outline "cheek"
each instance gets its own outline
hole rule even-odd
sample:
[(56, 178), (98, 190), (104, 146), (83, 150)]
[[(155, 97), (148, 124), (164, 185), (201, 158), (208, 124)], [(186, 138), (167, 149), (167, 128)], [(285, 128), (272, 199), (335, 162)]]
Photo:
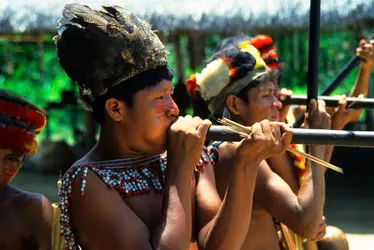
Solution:
[(273, 101), (266, 98), (267, 99), (264, 99), (260, 106), (261, 111), (264, 115), (268, 115), (272, 113), (273, 109)]
[(155, 124), (155, 126), (168, 126), (170, 122), (170, 119), (166, 113), (173, 112), (172, 110), (176, 110), (176, 108), (170, 102), (166, 101), (160, 101), (151, 108), (151, 110), (153, 110), (152, 114), (150, 116)]
[(0, 183), (1, 184), (7, 184), (15, 177), (19, 170), (21, 166), (14, 166), (10, 167), (6, 166), (2, 168), (1, 171), (0, 176), (1, 174)]

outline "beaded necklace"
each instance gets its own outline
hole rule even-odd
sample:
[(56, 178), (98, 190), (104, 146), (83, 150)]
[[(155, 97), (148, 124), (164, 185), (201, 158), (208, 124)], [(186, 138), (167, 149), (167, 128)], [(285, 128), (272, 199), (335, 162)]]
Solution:
[[(81, 195), (84, 195), (88, 170), (90, 170), (98, 176), (107, 186), (110, 190), (114, 189), (118, 191), (123, 198), (130, 196), (142, 195), (150, 193), (151, 187), (157, 193), (161, 193), (164, 187), (167, 170), (167, 153), (159, 155), (151, 155), (134, 158), (128, 158), (115, 160), (92, 162), (83, 164), (75, 163), (65, 174), (62, 180), (62, 184), (59, 198), (61, 213), (60, 217), (61, 233), (64, 237), (65, 249), (78, 250), (79, 248), (75, 237), (72, 231), (72, 223), (69, 212), (69, 200), (72, 195), (72, 187), (73, 183), (80, 174), (81, 186)], [(195, 172), (210, 163), (213, 165), (213, 161), (205, 148), (195, 169)]]

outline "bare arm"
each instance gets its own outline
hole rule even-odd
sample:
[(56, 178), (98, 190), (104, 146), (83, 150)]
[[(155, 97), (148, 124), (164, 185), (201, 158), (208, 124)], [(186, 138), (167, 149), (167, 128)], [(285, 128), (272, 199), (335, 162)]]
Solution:
[[(164, 192), (164, 203), (163, 207), (164, 215), (164, 225), (160, 239), (160, 245), (161, 249), (188, 249), (191, 240), (192, 224), (191, 184), (192, 174), (188, 175), (184, 172), (180, 171), (173, 173), (170, 169), (179, 169), (175, 167), (169, 168), (168, 179)], [(152, 237), (158, 237), (156, 234)]]
[(266, 160), (268, 164), (272, 171), (279, 175), (290, 187), (292, 191), (293, 191), (296, 195), (299, 189), (299, 185), (297, 181), (297, 178), (294, 171), (294, 166), (293, 166), (290, 158), (286, 153), (283, 154), (278, 156), (272, 157)]
[(227, 177), (229, 183), (227, 191), (224, 197), (222, 204), (215, 187), (214, 174), (211, 165), (201, 174), (197, 188), (197, 201), (198, 229), (199, 231), (198, 242), (201, 249), (240, 249), (247, 233), (250, 221), (252, 208), (254, 185), (257, 174), (257, 166), (260, 162), (255, 159), (250, 162), (235, 161), (235, 159), (226, 160), (220, 157), (220, 163), (215, 166), (219, 169), (230, 166), (223, 166), (222, 163), (230, 163), (233, 170)]
[[(249, 228), (253, 202), (254, 184), (256, 180), (258, 166), (261, 160), (284, 152), (285, 149), (290, 143), (292, 136), (290, 129), (284, 124), (271, 124), (266, 120), (259, 123), (255, 123), (252, 127), (252, 134), (237, 144), (226, 144), (226, 148), (221, 149), (218, 164), (216, 164), (216, 175), (221, 175), (218, 172), (224, 168), (232, 169), (231, 173), (226, 176), (228, 183), (224, 188), (220, 188), (221, 191), (227, 189), (222, 205), (217, 209), (220, 200), (215, 189), (214, 179), (212, 173), (205, 183), (212, 185), (205, 185), (206, 187), (210, 186), (210, 190), (211, 196), (203, 196), (208, 193), (199, 187), (198, 194), (199, 198), (198, 202), (199, 222), (199, 245), (206, 249), (241, 249)], [(210, 209), (215, 210), (217, 215), (209, 223), (205, 224), (210, 218), (203, 215), (213, 215), (215, 211), (207, 213), (203, 212)], [(209, 205), (211, 198), (215, 199), (214, 206)], [(284, 133), (280, 134), (282, 126)]]
[(30, 224), (31, 228), (31, 232), (34, 236), (38, 246), (42, 250), (47, 250), (51, 249), (51, 237), (52, 231), (51, 233), (52, 221), (52, 208), (50, 203), (47, 198), (40, 194), (36, 194), (33, 202), (32, 209), (29, 210), (29, 218), (32, 220)]
[[(167, 217), (165, 222), (160, 218), (161, 235), (156, 231), (151, 233), (146, 225), (136, 214), (123, 200), (119, 193), (115, 190), (109, 190), (105, 184), (94, 173), (89, 171), (84, 195), (80, 195), (80, 181), (75, 181), (73, 185), (73, 193), (71, 203), (71, 218), (74, 223), (74, 227), (76, 231), (76, 235), (83, 249), (105, 250), (108, 249), (119, 249), (123, 250), (130, 249), (148, 250), (155, 249), (181, 249), (188, 249), (188, 244), (182, 242), (185, 236), (179, 237), (180, 230), (173, 232), (171, 227), (174, 218), (181, 218), (178, 213), (185, 211), (176, 211), (179, 207), (178, 188), (169, 182), (164, 194), (170, 202), (166, 202), (164, 209), (169, 210), (164, 213)], [(181, 242), (186, 245), (179, 248)], [(174, 209), (170, 209), (173, 205), (178, 206)], [(175, 238), (169, 236), (173, 234)]]
[[(360, 64), (358, 74), (354, 86), (353, 86), (349, 95), (351, 97), (357, 97), (360, 95), (364, 95), (364, 97), (367, 97), (368, 88), (369, 88), (370, 77), (372, 70), (372, 66), (374, 58), (374, 40), (367, 44), (365, 40), (362, 40), (359, 46), (356, 51), (357, 55), (361, 57), (363, 60)], [(346, 100), (343, 96), (339, 102), (339, 107), (334, 109), (330, 109), (331, 115), (332, 120), (331, 129), (336, 130), (342, 130), (348, 122), (357, 121), (362, 113), (362, 109), (346, 109)], [(334, 148), (334, 146), (328, 146), (326, 151), (325, 160), (330, 162)]]
[(374, 40), (367, 42), (365, 40), (361, 40), (359, 46), (356, 50), (357, 55), (361, 57), (364, 60), (360, 63), (359, 70), (354, 86), (353, 86), (349, 96), (353, 96), (357, 97), (361, 94), (365, 94), (365, 98), (367, 95), (368, 87), (369, 83), (370, 75), (372, 71), (372, 66), (374, 57), (373, 52), (374, 52), (373, 48)]
[[(256, 186), (255, 198), (268, 212), (301, 236), (308, 238), (312, 238), (317, 235), (320, 221), (322, 217), (323, 209), (325, 198), (325, 168), (316, 164), (312, 163), (312, 167), (307, 169), (303, 182), (297, 195), (294, 194), (289, 186), (279, 176), (272, 172), (267, 163), (263, 161), (259, 170)], [(324, 150), (317, 149), (315, 145), (312, 149), (312, 154), (319, 158), (324, 158)]]

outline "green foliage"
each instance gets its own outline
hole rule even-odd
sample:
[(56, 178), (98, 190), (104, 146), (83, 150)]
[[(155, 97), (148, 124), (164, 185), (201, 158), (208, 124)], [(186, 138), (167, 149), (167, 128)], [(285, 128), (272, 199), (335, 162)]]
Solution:
[[(45, 108), (48, 102), (60, 102), (62, 90), (77, 90), (61, 68), (57, 60), (55, 47), (52, 42), (40, 44), (36, 43), (13, 43), (0, 41), (0, 87), (13, 91), (39, 106)], [(278, 52), (284, 71), (281, 86), (287, 88), (292, 89), (295, 94), (306, 94), (308, 55), (308, 32), (300, 32), (284, 34), (270, 34), (274, 38)], [(321, 33), (320, 48), (320, 58), (319, 71), (320, 83), (319, 87), (320, 91), (334, 78), (337, 73), (354, 54), (358, 43), (353, 32), (349, 32), (345, 30), (336, 30), (334, 31)], [(75, 113), (68, 110), (55, 110), (48, 113), (48, 124), (52, 140), (64, 139), (71, 145), (74, 141), (72, 122), (77, 120), (76, 125), (80, 130), (84, 130), (83, 111), (76, 113), (76, 118), (72, 117)], [(186, 78), (204, 67), (203, 61), (195, 72), (189, 65), (187, 46), (188, 40), (184, 35), (181, 39), (182, 57), (184, 61)], [(357, 70), (350, 74), (333, 94), (348, 94), (355, 81)], [(211, 56), (215, 47), (222, 37), (212, 36), (207, 39), (206, 58)], [(166, 44), (170, 53), (168, 58), (172, 69), (176, 71), (176, 66), (172, 44)], [(364, 34), (367, 38), (374, 30), (366, 29)], [(44, 138), (47, 134), (46, 129), (42, 134), (40, 139)], [(174, 84), (178, 81), (175, 76)], [(187, 111), (192, 114), (192, 109)], [(51, 37), (47, 39), (51, 41)]]

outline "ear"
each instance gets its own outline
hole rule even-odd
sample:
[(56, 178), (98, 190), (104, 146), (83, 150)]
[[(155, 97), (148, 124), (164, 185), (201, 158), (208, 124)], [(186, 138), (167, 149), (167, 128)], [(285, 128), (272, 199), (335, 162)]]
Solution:
[(242, 104), (243, 102), (239, 97), (232, 95), (231, 95), (227, 97), (226, 101), (226, 105), (230, 112), (234, 115), (239, 115), (242, 108)]
[(106, 101), (105, 106), (105, 110), (108, 116), (113, 120), (118, 122), (123, 120), (125, 116), (126, 110), (126, 106), (123, 101), (121, 101), (115, 98), (110, 98)]

